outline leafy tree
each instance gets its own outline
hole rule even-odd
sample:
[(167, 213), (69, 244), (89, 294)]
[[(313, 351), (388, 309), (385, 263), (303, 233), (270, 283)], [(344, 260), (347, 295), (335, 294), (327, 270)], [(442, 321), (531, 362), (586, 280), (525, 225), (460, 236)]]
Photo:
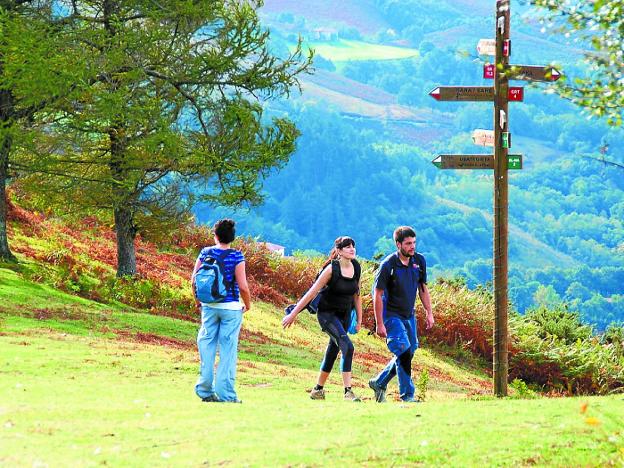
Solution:
[(72, 203), (82, 207), (111, 210), (117, 238), (117, 276), (136, 274), (134, 238), (155, 220), (175, 220), (187, 213), (188, 205), (198, 200), (228, 205), (255, 204), (263, 200), (259, 192), (261, 181), (271, 169), (282, 167), (295, 149), (295, 141), (299, 133), (294, 124), (285, 118), (264, 119), (260, 100), (286, 96), (298, 83), (297, 75), (309, 69), (313, 56), (303, 57), (300, 46), (283, 60), (273, 56), (268, 49), (269, 33), (261, 27), (255, 8), (262, 2), (195, 1), (177, 0), (161, 2), (94, 0), (68, 4), (63, 19), (73, 30), (73, 43), (83, 52), (75, 57), (74, 73), (87, 77), (78, 97), (64, 100), (54, 111), (55, 123), (41, 139), (45, 144), (38, 153), (32, 152), (23, 159), (41, 174), (55, 175), (53, 179), (36, 176), (33, 180), (42, 188), (73, 192)]
[(15, 175), (11, 169), (15, 149), (27, 144), (30, 138), (29, 131), (34, 115), (47, 107), (59, 97), (67, 94), (71, 88), (72, 79), (68, 72), (68, 57), (63, 40), (63, 23), (53, 16), (53, 2), (42, 0), (22, 0), (18, 1), (0, 1), (0, 259), (14, 262), (15, 258), (10, 249), (7, 236), (7, 197), (6, 188), (11, 176)]
[(622, 110), (624, 106), (624, 87), (622, 80), (622, 70), (624, 42), (624, 0), (599, 0), (584, 2), (573, 0), (532, 0), (533, 4), (546, 10), (546, 20), (567, 36), (576, 36), (581, 43), (590, 44), (593, 50), (585, 55), (588, 73), (568, 81), (560, 80), (555, 89), (561, 96), (586, 109), (593, 115), (607, 118), (610, 124), (619, 127), (622, 123)]

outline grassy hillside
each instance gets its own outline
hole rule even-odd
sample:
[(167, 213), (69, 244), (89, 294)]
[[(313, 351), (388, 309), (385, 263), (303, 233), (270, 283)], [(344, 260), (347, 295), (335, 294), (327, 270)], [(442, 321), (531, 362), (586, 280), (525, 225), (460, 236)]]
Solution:
[[(169, 244), (139, 241), (139, 278), (134, 281), (114, 281), (109, 251), (112, 244), (108, 228), (93, 217), (71, 224), (11, 205), (10, 232), (20, 264), (0, 266), (0, 466), (90, 466), (95, 464), (177, 466), (204, 464), (265, 465), (405, 465), (419, 463), (428, 466), (447, 464), (462, 466), (489, 465), (597, 466), (624, 463), (624, 438), (621, 412), (622, 396), (542, 399), (522, 383), (511, 385), (512, 398), (494, 399), (485, 356), (491, 356), (491, 300), (487, 294), (471, 292), (454, 284), (431, 285), (437, 325), (430, 333), (421, 333), (423, 347), (415, 356), (413, 372), (425, 403), (410, 406), (399, 401), (395, 385), (390, 386), (386, 405), (376, 404), (366, 383), (389, 358), (384, 341), (364, 331), (355, 336), (354, 388), (364, 398), (360, 405), (344, 401), (338, 372), (327, 383), (328, 398), (323, 402), (309, 400), (307, 393), (315, 381), (327, 337), (319, 329), (315, 317), (304, 313), (294, 328), (283, 331), (281, 306), (308, 286), (316, 270), (315, 261), (274, 258), (248, 241), (239, 245), (245, 250), (254, 298), (253, 309), (245, 315), (240, 342), (238, 384), (242, 405), (203, 404), (192, 394), (199, 364), (195, 344), (199, 316), (192, 307), (186, 278), (196, 252), (195, 245), (210, 237), (205, 230), (181, 230)], [(552, 362), (545, 367), (553, 380), (559, 371)], [(365, 287), (369, 290), (371, 269), (364, 265)], [(521, 370), (522, 355), (516, 353), (514, 372)], [(370, 303), (366, 303), (366, 322), (370, 325)], [(577, 342), (578, 353), (586, 353), (581, 342)], [(397, 427), (409, 436), (396, 437)]]
[[(242, 405), (204, 404), (192, 392), (198, 364), (194, 344), (196, 323), (90, 302), (21, 279), (16, 273), (3, 267), (0, 271), (1, 330), (0, 337), (0, 464), (8, 466), (90, 466), (95, 464), (177, 466), (205, 464), (264, 465), (368, 465), (409, 464), (470, 466), (481, 465), (597, 466), (624, 462), (624, 445), (619, 407), (623, 396), (566, 399), (496, 400), (479, 394), (489, 386), (482, 375), (460, 369), (422, 349), (418, 354), (415, 369), (428, 368), (432, 377), (427, 402), (413, 406), (392, 402), (380, 405), (371, 400), (370, 392), (361, 387), (365, 379), (379, 368), (386, 355), (382, 342), (366, 335), (355, 336), (357, 352), (354, 374), (358, 392), (365, 397), (361, 404), (343, 402), (337, 376), (331, 376), (326, 402), (311, 401), (305, 394), (314, 381), (324, 340), (309, 315), (291, 332), (280, 331), (281, 312), (270, 305), (258, 304), (244, 319), (238, 377)], [(397, 426), (409, 437), (395, 437)]]
[(409, 58), (414, 58), (418, 56), (418, 50), (411, 48), (390, 46), (370, 43), (354, 40), (339, 39), (334, 41), (320, 42), (311, 41), (305, 42), (305, 46), (314, 50), (317, 54), (334, 62), (366, 60), (391, 60)]

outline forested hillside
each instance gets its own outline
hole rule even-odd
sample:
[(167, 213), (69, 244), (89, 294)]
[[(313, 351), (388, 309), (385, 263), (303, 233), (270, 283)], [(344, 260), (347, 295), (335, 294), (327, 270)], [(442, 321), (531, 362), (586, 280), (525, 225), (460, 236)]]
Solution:
[[(274, 173), (264, 184), (265, 205), (237, 212), (202, 205), (196, 212), (200, 221), (209, 222), (224, 214), (234, 214), (247, 234), (286, 246), (288, 252), (312, 250), (326, 252), (337, 235), (350, 234), (357, 239), (359, 255), (369, 258), (392, 250), (391, 232), (397, 224), (413, 224), (418, 232), (418, 248), (427, 258), (429, 267), (436, 276), (464, 276), (471, 287), (491, 282), (492, 208), (492, 174), (488, 171), (440, 171), (429, 162), (439, 153), (487, 153), (487, 148), (473, 146), (470, 134), (475, 128), (492, 128), (491, 107), (486, 103), (439, 103), (427, 95), (437, 85), (489, 85), (482, 77), (483, 58), (476, 55), (476, 40), (493, 35), (493, 12), (490, 2), (467, 2), (389, 1), (346, 2), (343, 10), (331, 8), (330, 2), (316, 0), (313, 7), (302, 9), (295, 2), (270, 0), (260, 12), (270, 26), (275, 50), (285, 54), (294, 47), (297, 35), (302, 35), (316, 51), (315, 74), (303, 79), (303, 93), (271, 105), (271, 114), (290, 117), (302, 132), (297, 151), (283, 170)], [(624, 169), (599, 160), (624, 161), (623, 132), (597, 120), (590, 120), (576, 107), (548, 92), (546, 85), (526, 85), (524, 102), (510, 104), (510, 128), (513, 135), (513, 152), (524, 154), (524, 170), (510, 172), (510, 299), (520, 312), (539, 304), (552, 305), (563, 302), (600, 328), (624, 318), (624, 177)], [(554, 63), (572, 79), (580, 70), (582, 44), (566, 43), (565, 38), (541, 30), (530, 7), (512, 2), (513, 63)]]

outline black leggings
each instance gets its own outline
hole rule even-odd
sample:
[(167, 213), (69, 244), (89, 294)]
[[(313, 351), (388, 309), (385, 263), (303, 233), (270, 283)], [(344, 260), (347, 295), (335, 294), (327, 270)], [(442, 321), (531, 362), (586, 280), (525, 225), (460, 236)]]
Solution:
[(317, 317), (320, 325), (323, 331), (328, 334), (330, 338), (321, 367), (321, 371), (329, 373), (332, 369), (339, 351), (342, 353), (342, 372), (351, 372), (354, 350), (354, 346), (345, 330), (347, 329), (346, 317), (342, 320), (333, 313), (328, 313), (318, 312)]

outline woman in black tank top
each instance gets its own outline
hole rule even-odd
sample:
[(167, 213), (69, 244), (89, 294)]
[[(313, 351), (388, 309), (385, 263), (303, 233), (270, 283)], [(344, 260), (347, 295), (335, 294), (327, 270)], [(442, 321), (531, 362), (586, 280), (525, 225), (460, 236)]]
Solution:
[(357, 316), (356, 334), (361, 327), (362, 317), (361, 299), (359, 295), (360, 281), (360, 266), (355, 257), (355, 241), (349, 237), (342, 236), (336, 239), (328, 260), (323, 267), (322, 271), (311, 288), (282, 320), (283, 327), (287, 328), (295, 322), (297, 316), (308, 304), (311, 300), (321, 293), (317, 316), (320, 326), (330, 337), (316, 385), (310, 393), (311, 399), (325, 399), (324, 385), (333, 367), (339, 351), (342, 353), (341, 368), (345, 391), (344, 396), (345, 400), (361, 401), (351, 390), (352, 364), (354, 347), (347, 333), (351, 316), (351, 309), (355, 308)]

